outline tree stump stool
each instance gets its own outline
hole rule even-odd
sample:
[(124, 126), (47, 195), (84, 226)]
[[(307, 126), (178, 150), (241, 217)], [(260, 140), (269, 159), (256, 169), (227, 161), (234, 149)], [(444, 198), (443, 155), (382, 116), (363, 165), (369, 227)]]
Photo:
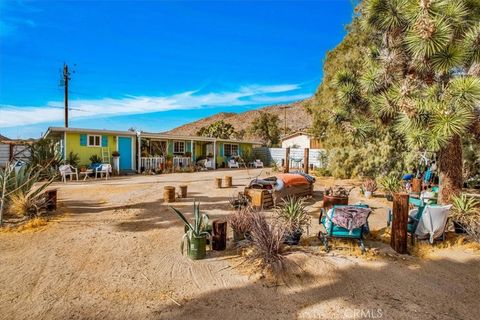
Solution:
[(212, 249), (217, 251), (221, 251), (226, 249), (227, 229), (227, 222), (224, 220), (214, 220), (212, 223)]
[[(391, 235), (391, 240), (390, 244), (393, 249), (398, 253), (403, 254), (407, 254), (407, 244), (408, 236), (407, 229), (408, 223), (409, 201), (409, 195), (406, 193), (396, 193), (392, 196), (394, 196), (393, 207), (393, 215)], [(411, 237), (414, 237), (413, 233)]]
[(230, 176), (225, 176), (224, 179), (225, 183), (225, 187), (227, 188), (231, 188), (232, 186), (232, 177)]
[(215, 178), (214, 185), (216, 189), (217, 187), (217, 189), (222, 187), (222, 179), (220, 178)]
[(47, 199), (46, 206), (46, 210), (49, 211), (55, 211), (57, 208), (57, 189), (53, 189), (45, 191), (46, 201)]
[(181, 197), (182, 198), (187, 198), (187, 190), (188, 186), (186, 185), (181, 185), (179, 186)]
[(175, 187), (171, 186), (165, 186), (164, 189), (164, 194), (163, 192), (164, 197), (164, 201), (168, 203), (173, 202), (175, 202)]

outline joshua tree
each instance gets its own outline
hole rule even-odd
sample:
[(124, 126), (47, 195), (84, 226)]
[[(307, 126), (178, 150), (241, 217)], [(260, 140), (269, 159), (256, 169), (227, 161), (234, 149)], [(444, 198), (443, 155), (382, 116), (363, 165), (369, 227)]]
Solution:
[(347, 128), (361, 133), (367, 131), (372, 120), (376, 118), (388, 126), (393, 125), (396, 132), (402, 134), (409, 145), (415, 149), (433, 151), (437, 153), (440, 176), (440, 201), (444, 203), (449, 202), (452, 195), (460, 193), (462, 186), (462, 145), (461, 138), (469, 131), (480, 138), (480, 0), (367, 0), (362, 4), (360, 19), (365, 33), (370, 35), (372, 44), (369, 50), (364, 71), (361, 75), (352, 70), (341, 71), (337, 75), (336, 85), (338, 98), (358, 109), (361, 116), (354, 122), (342, 124)]

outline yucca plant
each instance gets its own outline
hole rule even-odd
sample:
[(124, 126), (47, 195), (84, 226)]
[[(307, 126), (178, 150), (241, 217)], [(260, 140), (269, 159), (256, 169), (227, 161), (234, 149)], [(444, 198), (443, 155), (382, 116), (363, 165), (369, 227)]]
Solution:
[(203, 259), (206, 255), (206, 240), (211, 238), (210, 234), (207, 230), (208, 223), (209, 219), (207, 214), (201, 213), (200, 209), (200, 205), (194, 202), (193, 208), (194, 214), (194, 218), (193, 223), (190, 223), (182, 212), (172, 206), (170, 207), (177, 215), (182, 221), (186, 227), (186, 231), (182, 238), (180, 250), (183, 255), (184, 249), (184, 245), (186, 241), (187, 245), (187, 254), (192, 260)]
[(378, 182), (382, 188), (386, 193), (386, 197), (388, 201), (393, 201), (393, 193), (398, 192), (401, 188), (401, 181), (399, 177), (395, 175), (387, 175), (389, 176), (379, 177)]
[(337, 100), (333, 105), (344, 113), (336, 124), (344, 133), (355, 134), (355, 139), (364, 139), (369, 136), (366, 130), (369, 124), (378, 123), (400, 135), (411, 150), (432, 151), (437, 153), (440, 182), (439, 202), (448, 204), (452, 195), (460, 193), (463, 184), (462, 169), (462, 140), (467, 134), (480, 135), (480, 113), (478, 107), (480, 103), (480, 8), (478, 1), (466, 0), (365, 0), (359, 5), (360, 11), (356, 19), (361, 27), (355, 31), (365, 38), (364, 48), (359, 48), (358, 61), (352, 61), (338, 71), (332, 83), (335, 88)]
[(275, 212), (278, 219), (284, 224), (286, 233), (285, 238), (285, 243), (296, 245), (299, 241), (304, 231), (308, 231), (310, 224), (311, 219), (307, 212), (305, 203), (303, 199), (296, 197), (287, 197), (280, 206), (275, 209)]

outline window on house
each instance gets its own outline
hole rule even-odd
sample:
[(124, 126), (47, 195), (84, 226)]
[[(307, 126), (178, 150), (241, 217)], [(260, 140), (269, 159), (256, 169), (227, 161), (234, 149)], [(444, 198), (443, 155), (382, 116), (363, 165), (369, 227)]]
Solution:
[(181, 141), (178, 141), (174, 142), (174, 153), (178, 154), (182, 154), (185, 153), (185, 142)]
[(88, 146), (99, 147), (101, 147), (101, 136), (99, 135), (88, 135)]
[(239, 146), (236, 144), (224, 144), (224, 155), (228, 157), (231, 156), (237, 156), (239, 155), (238, 150)]

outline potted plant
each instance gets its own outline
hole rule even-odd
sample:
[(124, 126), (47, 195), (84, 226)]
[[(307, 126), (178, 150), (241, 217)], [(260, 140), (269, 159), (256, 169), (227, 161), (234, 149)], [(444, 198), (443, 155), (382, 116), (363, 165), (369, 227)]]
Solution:
[(102, 164), (102, 160), (99, 155), (95, 154), (93, 154), (89, 159), (91, 162), (91, 168), (94, 169), (98, 167)]
[(119, 163), (120, 153), (118, 151), (114, 151), (112, 152), (113, 162), (113, 168), (116, 173), (119, 174)]
[(206, 252), (207, 238), (210, 238), (210, 234), (207, 230), (208, 222), (208, 215), (201, 213), (199, 205), (194, 202), (194, 219), (192, 225), (183, 214), (177, 209), (173, 207), (170, 207), (184, 223), (187, 230), (184, 235), (181, 242), (181, 249), (182, 255), (184, 250), (184, 243), (187, 242), (187, 254), (191, 259), (196, 260), (205, 258)]
[(452, 218), (456, 233), (463, 233), (468, 232), (472, 224), (474, 231), (480, 232), (480, 230), (475, 229), (480, 229), (478, 225), (480, 220), (480, 201), (479, 201), (473, 197), (468, 197), (465, 193), (460, 195), (452, 197)]
[(388, 201), (393, 201), (393, 193), (394, 193), (398, 192), (401, 188), (401, 182), (400, 180), (397, 176), (391, 175), (379, 178), (379, 183), (382, 188), (386, 193), (386, 197)]
[(242, 207), (229, 217), (228, 221), (233, 231), (233, 240), (236, 242), (243, 240), (250, 237), (251, 228), (252, 224), (252, 209), (249, 205), (245, 207)]
[(184, 156), (190, 158), (192, 156), (192, 152), (188, 151), (184, 153)]
[(304, 231), (307, 230), (310, 225), (310, 217), (307, 212), (305, 203), (304, 203), (303, 199), (295, 197), (288, 197), (283, 200), (283, 204), (275, 210), (275, 212), (279, 220), (284, 224), (285, 228), (284, 243), (291, 245), (297, 245)]
[(377, 189), (377, 184), (375, 180), (371, 179), (367, 179), (363, 182), (362, 186), (362, 190), (363, 188), (365, 198), (369, 199), (370, 198), (371, 198), (374, 193)]
[(348, 205), (349, 196), (350, 192), (355, 188), (353, 187), (347, 190), (345, 187), (339, 186), (334, 186), (336, 187), (331, 187), (326, 189), (324, 193), (323, 200), (323, 207), (326, 211), (327, 210), (335, 205)]

